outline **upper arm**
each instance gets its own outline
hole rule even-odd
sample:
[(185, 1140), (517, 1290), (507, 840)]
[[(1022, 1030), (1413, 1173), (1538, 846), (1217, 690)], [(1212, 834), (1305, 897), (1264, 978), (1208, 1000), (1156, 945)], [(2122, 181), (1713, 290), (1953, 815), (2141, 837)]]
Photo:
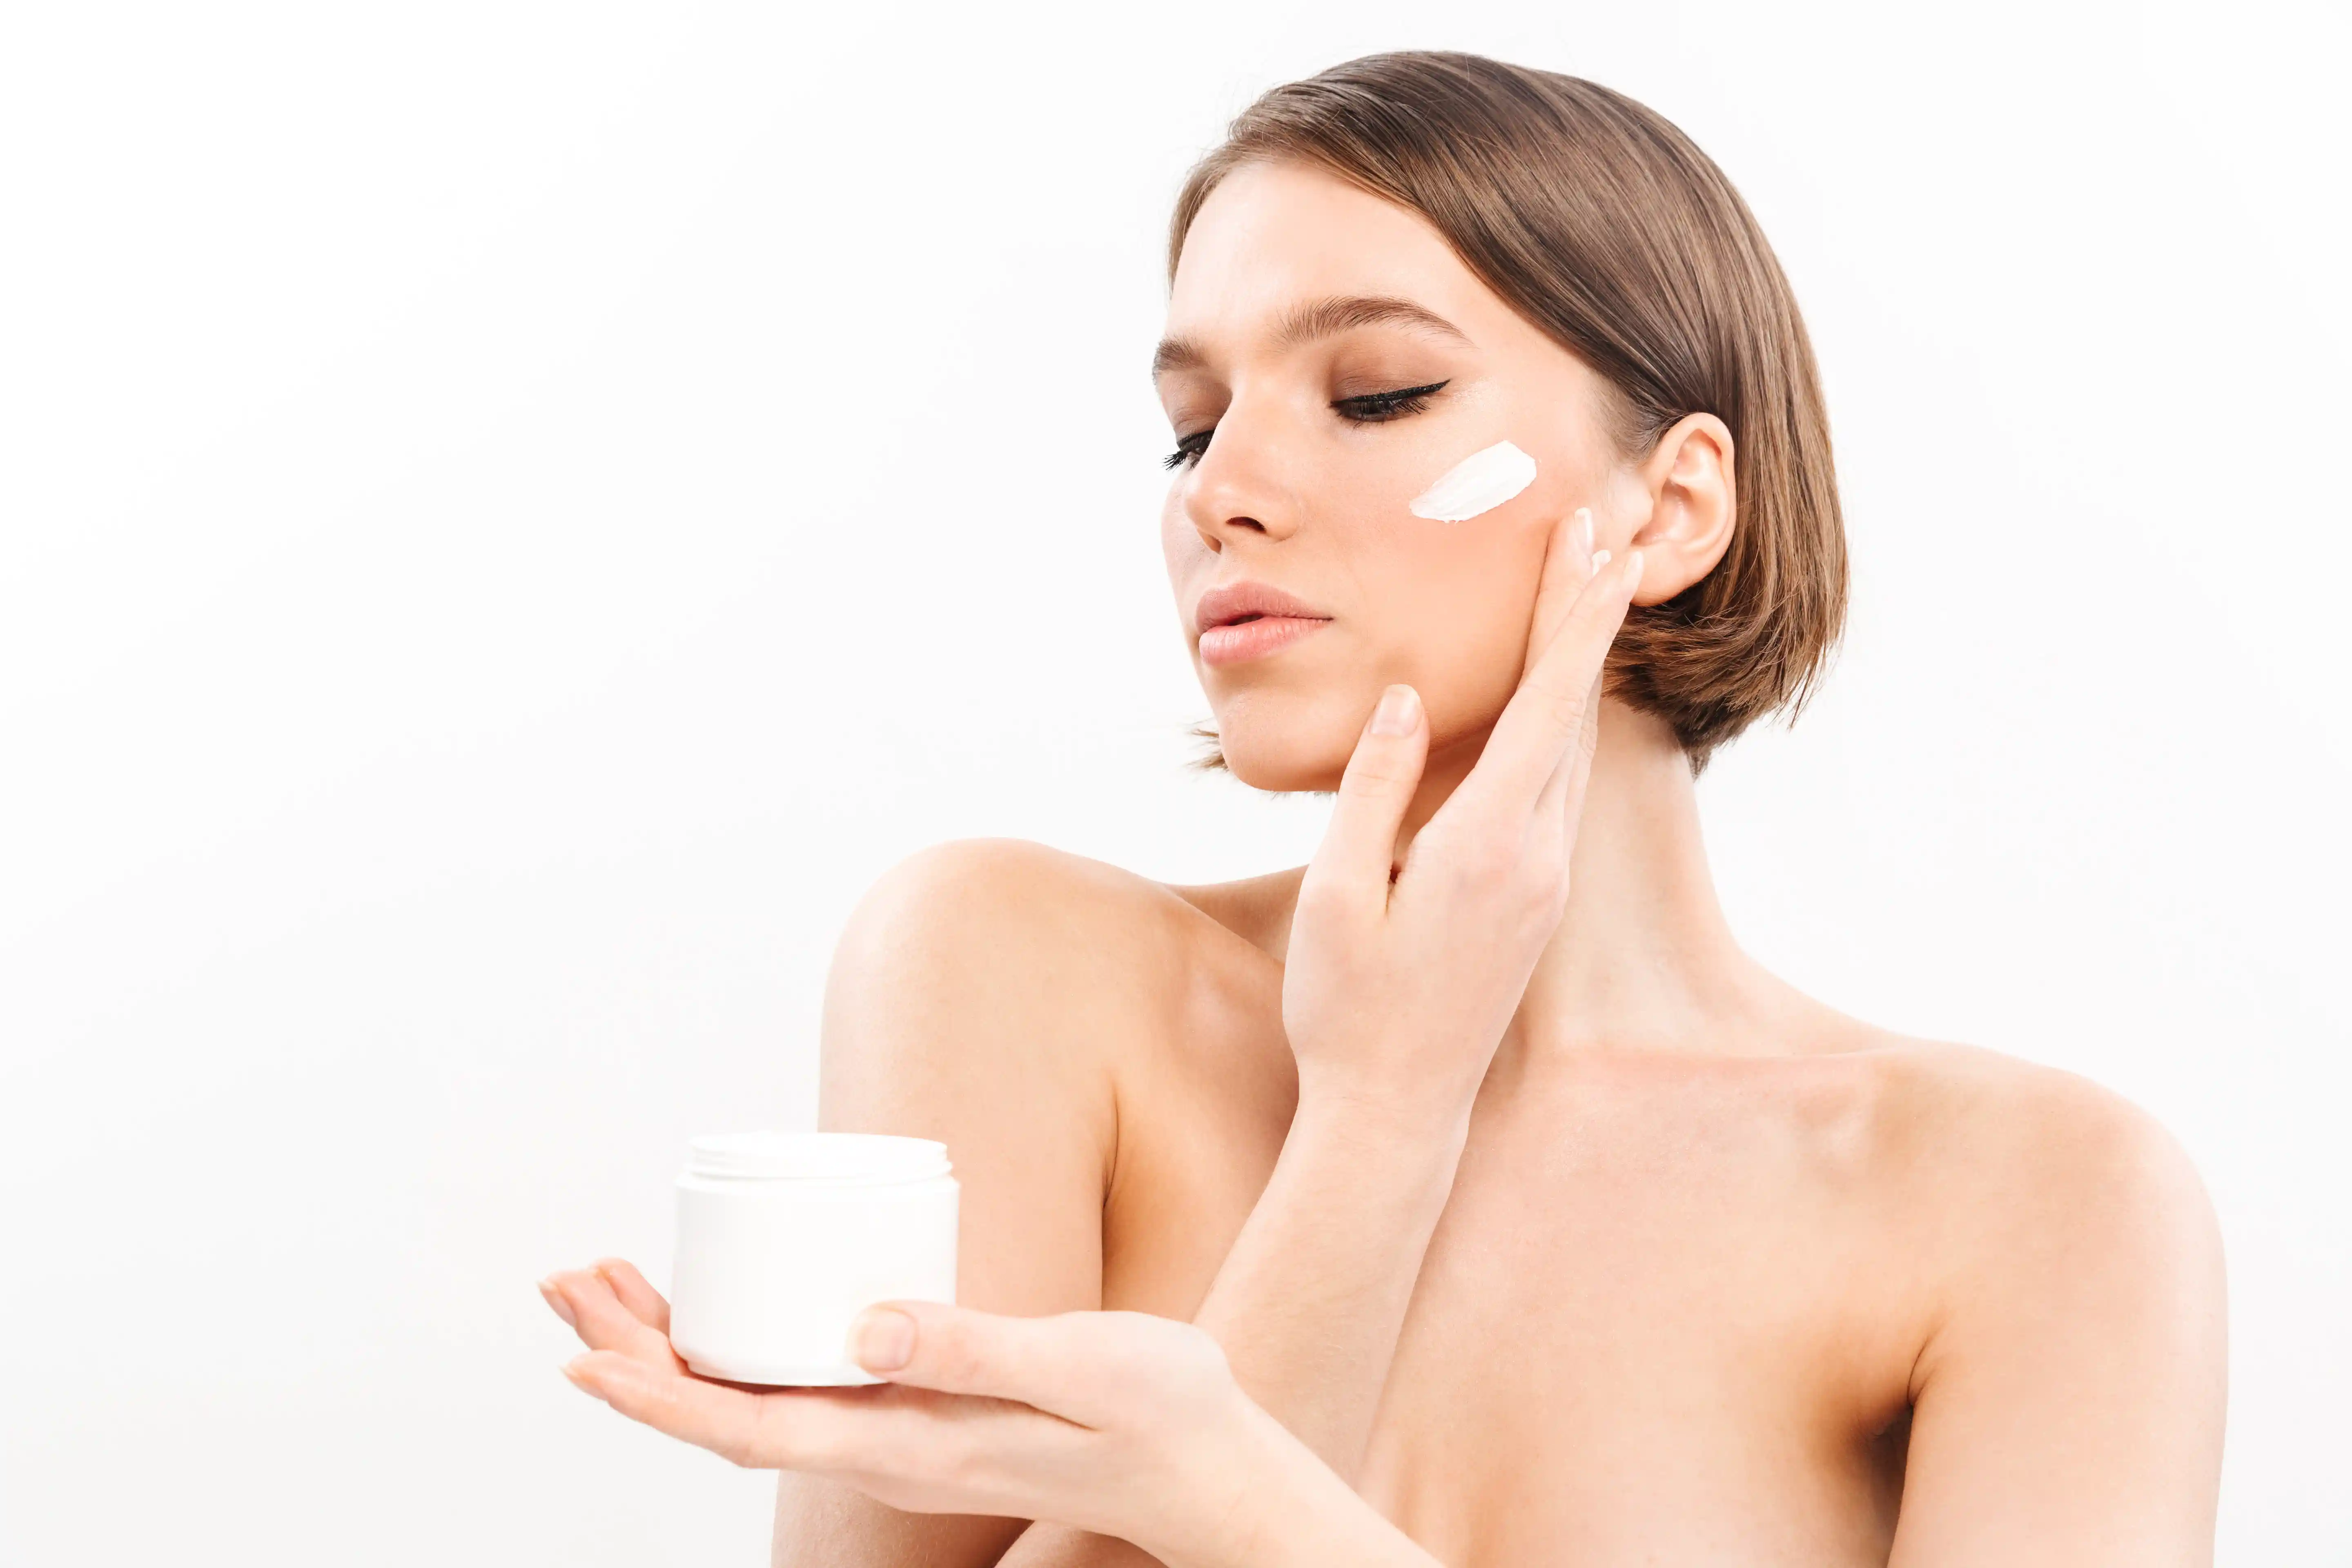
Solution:
[(2211, 1555), (2226, 1384), (2225, 1300), (2219, 1230), (2201, 1184), (2178, 1144), (2145, 1114), (2083, 1080), (2040, 1075), (2031, 1091), (1979, 1110), (1972, 1162), (1995, 1174), (1990, 1192), (1963, 1213), (1949, 1297), (1915, 1370), (1913, 1425), (1892, 1568), (2210, 1564)]
[(819, 1120), (825, 1130), (890, 1132), (943, 1141), (961, 1187), (959, 1300), (1001, 1313), (1038, 1314), (1099, 1305), (1101, 1204), (1114, 1131), (1105, 1037), (1133, 1025), (1130, 988), (1110, 983), (1122, 934), (1103, 889), (1079, 881), (1075, 858), (1013, 840), (980, 840), (940, 845), (895, 868), (874, 887), (844, 930), (827, 981), (824, 1016)]
[[(1102, 1201), (1116, 1130), (1103, 1043), (1135, 1024), (1136, 994), (1119, 958), (1139, 933), (1119, 920), (1118, 890), (1108, 868), (1013, 840), (978, 840), (944, 845), (914, 857), (880, 879), (845, 927), (827, 980), (824, 1015), (819, 1121), (824, 1130), (886, 1132), (938, 1139), (946, 1144), (961, 1187), (958, 1300), (984, 1310), (1028, 1316), (1100, 1306)], [(919, 1562), (943, 1568), (993, 1563), (1022, 1527), (1017, 1521), (903, 1514), (840, 1486), (785, 1472), (780, 1482), (773, 1562), (841, 1568)]]

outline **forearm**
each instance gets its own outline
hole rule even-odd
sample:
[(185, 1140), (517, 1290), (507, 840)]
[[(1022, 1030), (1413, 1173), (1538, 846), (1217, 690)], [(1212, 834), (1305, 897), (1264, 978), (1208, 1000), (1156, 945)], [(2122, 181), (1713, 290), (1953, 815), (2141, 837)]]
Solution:
[[(1221, 1268), (1194, 1321), (1218, 1339), (1244, 1391), (1302, 1445), (1300, 1451), (1328, 1481), (1304, 1487), (1323, 1507), (1279, 1509), (1304, 1531), (1340, 1531), (1351, 1552), (1319, 1560), (1427, 1564), (1429, 1558), (1350, 1491), (1425, 1250), (1451, 1189), (1467, 1124), (1467, 1106), (1454, 1111), (1442, 1100), (1409, 1112), (1313, 1102), (1302, 1104), (1268, 1184)], [(1001, 1561), (1002, 1568), (1149, 1568), (1160, 1561), (1134, 1545), (1059, 1525), (1039, 1523), (1025, 1531)], [(1314, 1537), (1302, 1537), (1301, 1555), (1280, 1556), (1290, 1545), (1270, 1541), (1265, 1563), (1313, 1562)]]
[(1328, 1568), (1337, 1563), (1354, 1568), (1441, 1568), (1438, 1561), (1318, 1462), (1314, 1475), (1303, 1475), (1278, 1498), (1267, 1498), (1273, 1516), (1267, 1527), (1242, 1551), (1225, 1559), (1171, 1563), (1170, 1568)]
[(1202, 1462), (1179, 1468), (1160, 1483), (1156, 1526), (1139, 1517), (1139, 1533), (1152, 1548), (1044, 1522), (1031, 1527), (1001, 1562), (1011, 1568), (1441, 1568), (1435, 1559), (1381, 1515), (1285, 1426), (1238, 1393), (1232, 1401), (1234, 1419), (1196, 1435), (1191, 1449)]
[[(1442, 1568), (1437, 1560), (1326, 1469), (1324, 1486), (1285, 1491), (1269, 1503), (1280, 1514), (1241, 1552), (1209, 1555), (1176, 1554), (1164, 1559), (1164, 1568)], [(1029, 1528), (999, 1561), (1000, 1568), (1163, 1568), (1163, 1560), (1129, 1542), (1066, 1527), (1041, 1522)]]
[(1356, 1479), (1422, 1261), (1453, 1184), (1467, 1127), (1468, 1107), (1440, 1102), (1410, 1110), (1303, 1102), (1266, 1188), (1229, 1252), (1194, 1320), (1221, 1342), (1240, 1386), (1349, 1484)]
[(1437, 1561), (1369, 1504), (1300, 1441), (1265, 1412), (1244, 1401), (1240, 1420), (1224, 1445), (1243, 1484), (1203, 1489), (1236, 1499), (1223, 1528), (1202, 1536), (1165, 1557), (1170, 1568), (1328, 1568), (1335, 1563), (1358, 1568), (1439, 1568)]

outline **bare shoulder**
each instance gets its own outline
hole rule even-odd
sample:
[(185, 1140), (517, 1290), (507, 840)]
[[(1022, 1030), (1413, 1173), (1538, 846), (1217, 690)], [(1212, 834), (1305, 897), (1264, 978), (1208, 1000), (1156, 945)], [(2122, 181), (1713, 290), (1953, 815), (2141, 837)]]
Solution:
[(1914, 1373), (1921, 1384), (1973, 1359), (2031, 1363), (2049, 1348), (2072, 1342), (2080, 1353), (2130, 1357), (2200, 1382), (2218, 1404), (2225, 1341), (2225, 1289), (2219, 1225), (2202, 1181), (2180, 1142), (2151, 1115), (2121, 1095), (2079, 1075), (1977, 1047), (1894, 1038), (1876, 1049), (1882, 1143), (1912, 1196), (1906, 1206), (1933, 1241), (1915, 1261), (1932, 1297), (1923, 1316), (1928, 1331)]
[(845, 930), (836, 963), (954, 956), (976, 944), (995, 955), (1030, 937), (1086, 935), (1100, 957), (1146, 953), (1163, 939), (1180, 903), (1162, 885), (1100, 861), (1017, 838), (976, 838), (946, 842), (918, 852), (892, 867), (869, 889)]
[(849, 1014), (923, 1012), (942, 1026), (893, 1031), (926, 1042), (970, 1040), (975, 1018), (997, 1019), (1006, 1034), (1075, 1068), (1073, 1055), (1129, 1038), (1139, 1029), (1177, 1026), (1227, 972), (1249, 967), (1258, 950), (1190, 896), (1220, 889), (1177, 889), (1107, 863), (1022, 839), (985, 838), (947, 842), (914, 854), (877, 879), (843, 929), (826, 985), (828, 1058), (836, 1035), (848, 1035)]
[(1908, 1305), (1907, 1394), (1914, 1411), (1895, 1562), (2210, 1563), (2227, 1382), (2226, 1294), (2219, 1226), (2201, 1181), (2181, 1144), (2147, 1111), (2086, 1078), (1975, 1047), (1894, 1039), (1874, 1048), (1884, 1170), (1896, 1196), (1885, 1235)]
[(2080, 1258), (2132, 1242), (2187, 1258), (2211, 1251), (2215, 1223), (2204, 1186), (2180, 1142), (2154, 1117), (2116, 1091), (2077, 1074), (1981, 1047), (1902, 1036), (1811, 1005), (1784, 1039), (1802, 1042), (1800, 1048), (1761, 1059), (1762, 1078), (1737, 1081), (1769, 1084), (1773, 1100), (1804, 1132), (1817, 1169), (1832, 1173), (1853, 1193), (1888, 1201), (1906, 1235), (1934, 1239), (1937, 1256), (1912, 1258), (1922, 1268), (1992, 1260), (1992, 1267), (2013, 1271), (2022, 1258), (2053, 1247)]
[(1888, 1036), (1870, 1052), (1881, 1089), (1880, 1102), (1892, 1148), (1922, 1163), (1970, 1202), (1988, 1205), (1984, 1222), (2030, 1229), (2055, 1237), (2092, 1226), (2112, 1231), (2119, 1221), (2175, 1230), (2211, 1226), (2211, 1205), (2193, 1165), (2179, 1142), (2151, 1115), (2118, 1093), (2077, 1074), (1979, 1047)]
[(828, 978), (827, 1010), (869, 1002), (877, 989), (909, 1001), (1025, 1018), (1049, 1008), (1065, 1012), (1109, 994), (1145, 998), (1171, 975), (1182, 903), (1159, 885), (1105, 863), (1020, 839), (985, 838), (947, 842), (920, 851), (890, 868), (869, 889), (842, 930)]
[(1164, 887), (1101, 862), (1023, 841), (991, 839), (945, 843), (910, 857), (877, 879), (845, 925), (826, 982), (820, 1068), (819, 1124), (834, 1131), (890, 1132), (943, 1142), (962, 1186), (959, 1298), (993, 1310), (1033, 1313), (1096, 1307), (1102, 1303), (1106, 1199), (1135, 1134), (1127, 1063), (1155, 1058), (1185, 1028), (1206, 917)]

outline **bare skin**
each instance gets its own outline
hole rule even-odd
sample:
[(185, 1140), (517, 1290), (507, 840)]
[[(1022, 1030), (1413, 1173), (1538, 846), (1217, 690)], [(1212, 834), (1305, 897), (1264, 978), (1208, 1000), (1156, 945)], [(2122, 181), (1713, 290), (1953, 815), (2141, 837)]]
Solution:
[[(1395, 1088), (1413, 1089), (1419, 1126), (1449, 1173), (1465, 1125), (1428, 1108), (1467, 1104), (1468, 1068), (1481, 1069), (1566, 901), (1569, 856), (1598, 737), (1601, 670), (1641, 574), (1640, 551), (1606, 571), (1583, 508), (1549, 537), (1526, 671), (1471, 773), (1397, 866), (1392, 858), (1426, 752), (1425, 716), (1411, 686), (1388, 688), (1349, 759), (1323, 844), (1298, 885), (1285, 963), (1285, 1013), (1300, 1091), (1278, 1169), (1229, 1254), (1201, 1323), (1133, 1311), (1084, 1310), (1022, 1317), (919, 1300), (876, 1304), (851, 1329), (846, 1352), (892, 1386), (880, 1389), (755, 1389), (698, 1378), (671, 1346), (667, 1302), (623, 1259), (550, 1276), (541, 1293), (590, 1349), (564, 1367), (573, 1384), (623, 1415), (741, 1464), (822, 1477), (906, 1510), (1048, 1520), (1117, 1539), (1065, 1545), (1085, 1553), (1139, 1546), (1172, 1568), (1309, 1568), (1341, 1561), (1370, 1568), (1436, 1568), (1436, 1561), (1364, 1500), (1308, 1444), (1247, 1395), (1210, 1322), (1241, 1335), (1265, 1282), (1318, 1256), (1339, 1266), (1290, 1302), (1324, 1298), (1352, 1321), (1339, 1346), (1391, 1348), (1427, 1225), (1356, 1200), (1339, 1215), (1316, 1192)], [(1331, 1452), (1358, 1457), (1371, 1407), (1329, 1339), (1307, 1347), (1259, 1334), (1248, 1345), (1258, 1372), (1296, 1393), (1299, 1369), (1321, 1367), (1324, 1400), (1287, 1398), (1293, 1420)], [(1410, 1161), (1396, 1194), (1436, 1193)], [(1470, 982), (1430, 991), (1431, 976)]]
[[(1712, 891), (1687, 764), (1658, 721), (1606, 700), (1581, 799), (1570, 803), (1564, 901), (1518, 961), (1512, 936), (1449, 942), (1465, 915), (1381, 952), (1302, 895), (1303, 868), (1214, 887), (1171, 887), (1035, 846), (985, 840), (928, 851), (881, 881), (845, 932), (827, 993), (823, 1125), (943, 1139), (965, 1188), (961, 1301), (1019, 1316), (1112, 1307), (1199, 1322), (1250, 1396), (1443, 1563), (2137, 1564), (2210, 1563), (2224, 1397), (2222, 1264), (2210, 1204), (2178, 1147), (2139, 1111), (2084, 1080), (1981, 1050), (1895, 1037), (1795, 993), (1739, 950)], [(1280, 586), (1328, 622), (1270, 656), (1220, 665), (1192, 650), (1236, 774), (1266, 790), (1335, 788), (1384, 689), (1409, 683), (1423, 704), (1393, 765), (1399, 861), (1461, 867), (1475, 845), (1417, 841), (1470, 776), (1529, 664), (1543, 567), (1572, 509), (1590, 508), (1601, 549), (1643, 556), (1636, 603), (1668, 599), (1719, 560), (1736, 513), (1737, 455), (1720, 421), (1694, 414), (1646, 453), (1617, 452), (1596, 378), (1485, 289), (1417, 216), (1309, 169), (1268, 165), (1234, 174), (1202, 208), (1176, 278), (1160, 390), (1180, 437), (1215, 430), (1174, 481), (1162, 529), (1180, 610), (1240, 578)], [(787, 1473), (779, 1490), (777, 1564), (1095, 1565), (1150, 1563), (1135, 1546), (1059, 1525), (898, 1512), (831, 1481)], [(1496, 513), (1454, 525), (1412, 519), (1402, 503), (1459, 457), (1504, 437), (1538, 457), (1538, 484)], [(1444, 384), (1406, 416), (1362, 423), (1338, 415), (1360, 393)], [(1320, 301), (1405, 300), (1446, 330), (1361, 310), (1316, 313)], [(1462, 880), (1507, 881), (1507, 856)]]
[(1145, 1313), (1090, 1310), (1024, 1318), (920, 1300), (876, 1304), (850, 1326), (845, 1349), (884, 1386), (756, 1389), (699, 1378), (673, 1351), (667, 1301), (625, 1260), (611, 1258), (541, 1280), (542, 1296), (591, 1349), (563, 1368), (574, 1385), (631, 1418), (743, 1466), (817, 1475), (908, 1511), (1049, 1518), (1140, 1544), (1170, 1568), (1439, 1568), (1438, 1564), (1240, 1389), (1219, 1344), (1199, 1326)]

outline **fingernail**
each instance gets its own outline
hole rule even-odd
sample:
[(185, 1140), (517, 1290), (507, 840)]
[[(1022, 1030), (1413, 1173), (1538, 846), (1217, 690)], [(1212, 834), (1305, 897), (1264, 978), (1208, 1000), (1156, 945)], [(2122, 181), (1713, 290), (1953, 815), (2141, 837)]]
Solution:
[(539, 1288), (551, 1308), (570, 1327), (577, 1329), (577, 1321), (573, 1310), (551, 1278), (539, 1281)]
[(564, 1363), (561, 1370), (569, 1382), (578, 1388), (593, 1396), (602, 1397), (597, 1389), (588, 1379), (583, 1369), (583, 1356)]
[(1612, 552), (1604, 549), (1595, 552), (1592, 557), (1592, 566), (1595, 573), (1612, 559)]
[(1580, 508), (1575, 514), (1572, 542), (1579, 554), (1590, 563), (1592, 557), (1594, 540), (1594, 531), (1591, 513), (1590, 508)]
[(1628, 590), (1629, 594), (1638, 587), (1643, 566), (1643, 552), (1638, 549), (1629, 554), (1626, 571)]
[(866, 1310), (853, 1325), (850, 1338), (853, 1358), (868, 1371), (886, 1372), (902, 1369), (912, 1360), (916, 1337), (916, 1323), (909, 1314), (893, 1309), (873, 1308)]
[(1384, 735), (1402, 735), (1412, 733), (1417, 723), (1419, 702), (1417, 691), (1409, 685), (1391, 686), (1383, 694), (1372, 718), (1370, 732)]

